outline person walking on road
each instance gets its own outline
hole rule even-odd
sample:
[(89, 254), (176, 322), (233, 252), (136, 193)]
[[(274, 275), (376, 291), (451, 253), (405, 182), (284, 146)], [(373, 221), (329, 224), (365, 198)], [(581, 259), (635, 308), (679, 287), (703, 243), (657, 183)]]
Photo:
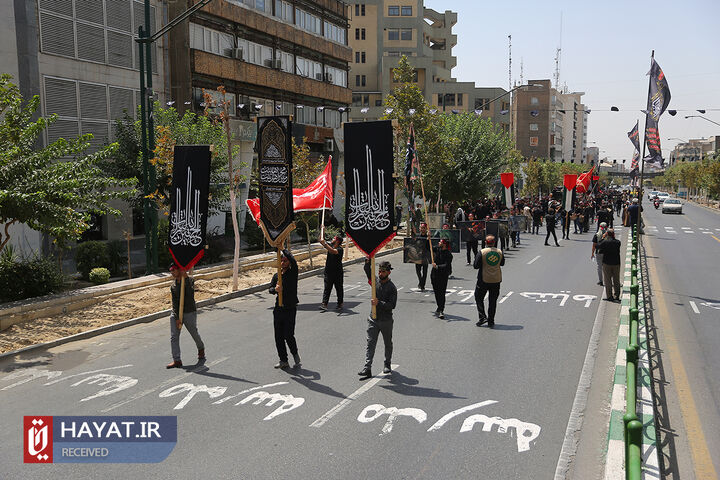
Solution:
[(602, 254), (604, 284), (606, 293), (606, 300), (619, 302), (621, 290), (620, 277), (620, 254), (621, 242), (615, 238), (615, 234), (613, 229), (608, 229), (603, 235), (601, 240), (598, 244), (597, 250)]
[(532, 211), (532, 220), (533, 222), (532, 233), (537, 235), (542, 225), (543, 214), (540, 205), (535, 205)]
[(327, 254), (324, 273), (324, 288), (321, 306), (321, 310), (326, 311), (331, 291), (334, 286), (337, 297), (337, 303), (336, 310), (342, 310), (343, 304), (343, 269), (342, 260), (343, 256), (342, 239), (340, 236), (335, 236), (329, 245), (324, 238), (319, 239), (321, 244), (327, 251)]
[(279, 360), (275, 368), (289, 368), (286, 344), (293, 356), (296, 367), (300, 366), (301, 362), (294, 333), (295, 329), (298, 299), (297, 295), (298, 279), (298, 265), (292, 254), (284, 248), (281, 253), (281, 261), (282, 281), (278, 283), (278, 274), (274, 273), (270, 286), (269, 293), (277, 295), (282, 292), (283, 298), (283, 305), (279, 306), (279, 298), (276, 298), (273, 314), (274, 337)]
[[(415, 264), (416, 273), (418, 280), (418, 289), (422, 292), (424, 292), (427, 278), (428, 267), (430, 254), (429, 249), (425, 249), (421, 264)], [(429, 238), (428, 228), (426, 223), (420, 223), (419, 237), (426, 240)]]
[[(475, 260), (474, 264), (474, 268), (479, 270), (474, 294), (478, 312), (479, 320), (476, 324), (478, 327), (487, 322), (490, 328), (494, 328), (497, 302), (500, 290), (500, 285), (502, 281), (501, 267), (505, 262), (505, 258), (502, 250), (495, 248), (496, 238), (492, 235), (486, 236), (486, 243), (487, 247), (483, 248)], [(488, 310), (486, 315), (484, 304), (484, 297), (489, 292)]]
[[(170, 271), (175, 281), (171, 285), (172, 312), (170, 316), (171, 342), (171, 350), (173, 361), (165, 367), (168, 368), (181, 368), (182, 366), (179, 338), (182, 327), (184, 324), (195, 342), (198, 352), (198, 362), (202, 362), (206, 360), (204, 344), (197, 330), (197, 316), (196, 305), (194, 297), (194, 279), (188, 276), (188, 272), (182, 271), (174, 262), (170, 266)], [(181, 288), (181, 278), (185, 277), (185, 281), (182, 324), (179, 316), (179, 312)]]
[(555, 213), (554, 209), (550, 208), (545, 216), (545, 220), (547, 232), (545, 241), (544, 245), (549, 246), (548, 241), (551, 233), (555, 242), (555, 246), (559, 246), (556, 235), (555, 231), (556, 221)]
[(434, 260), (436, 261), (432, 264), (431, 279), (432, 284), (437, 306), (435, 313), (439, 318), (443, 319), (448, 279), (452, 271), (452, 254), (450, 251), (449, 243), (446, 239), (441, 239), (435, 253)]
[(603, 254), (598, 251), (598, 244), (602, 238), (606, 230), (607, 226), (606, 222), (601, 222), (599, 228), (599, 229), (594, 235), (592, 239), (591, 259), (595, 258), (597, 265), (598, 285), (603, 286)]
[(643, 210), (641, 206), (639, 206), (639, 202), (638, 198), (632, 198), (632, 205), (628, 207), (627, 211), (629, 220), (629, 227), (631, 228), (635, 225), (638, 225), (637, 229), (637, 233), (644, 233), (642, 228), (642, 224), (637, 224), (640, 217), (640, 214)]
[(364, 368), (358, 374), (362, 380), (372, 377), (371, 368), (379, 334), (382, 333), (385, 348), (383, 373), (387, 374), (391, 373), (391, 362), (393, 347), (392, 339), (393, 323), (393, 310), (396, 306), (397, 300), (397, 288), (390, 279), (391, 265), (387, 260), (379, 263), (378, 281), (376, 283), (376, 298), (370, 302), (376, 307), (376, 319), (368, 318), (366, 360)]
[[(474, 219), (474, 214), (470, 213), (468, 215), (468, 220), (472, 224), (468, 227), (466, 227), (468, 231), (468, 239), (466, 243), (467, 259), (467, 265), (471, 265), (473, 263), (474, 259), (478, 252), (478, 241), (475, 235), (479, 229), (479, 225)], [(471, 256), (471, 251), (473, 255)]]

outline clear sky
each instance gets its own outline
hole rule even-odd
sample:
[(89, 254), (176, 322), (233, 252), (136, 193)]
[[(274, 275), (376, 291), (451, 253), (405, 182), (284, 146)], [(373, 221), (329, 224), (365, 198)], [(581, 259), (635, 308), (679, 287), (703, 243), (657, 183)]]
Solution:
[[(452, 31), (458, 36), (453, 52), (457, 59), (457, 66), (452, 72), (457, 81), (473, 81), (478, 86), (498, 86), (508, 89), (508, 35), (512, 35), (512, 78), (519, 83), (521, 60), (524, 80), (554, 79), (556, 48), (561, 47), (560, 86), (567, 85), (568, 91), (584, 92), (583, 101), (591, 111), (588, 117), (588, 146), (599, 146), (600, 156), (629, 162), (634, 149), (626, 136), (639, 118), (641, 133), (644, 127), (644, 115), (639, 111), (646, 106), (651, 51), (655, 49), (655, 58), (667, 77), (672, 97), (669, 108), (679, 110), (674, 117), (665, 112), (659, 122), (663, 155), (667, 159), (673, 146), (680, 142), (667, 139), (674, 136), (683, 140), (720, 135), (720, 127), (700, 118), (684, 119), (685, 115), (700, 115), (695, 109), (706, 109), (706, 117), (720, 124), (720, 0), (599, 1), (577, 0), (564, 1), (548, 0), (485, 1), (479, 0), (425, 0), (425, 6), (441, 12), (448, 10), (457, 12), (458, 20)], [(621, 112), (610, 112), (610, 106), (617, 106)]]

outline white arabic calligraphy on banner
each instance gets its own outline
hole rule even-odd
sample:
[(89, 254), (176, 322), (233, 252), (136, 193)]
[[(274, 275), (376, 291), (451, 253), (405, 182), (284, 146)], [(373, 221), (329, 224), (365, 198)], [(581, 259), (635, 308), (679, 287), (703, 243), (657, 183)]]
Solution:
[(264, 183), (270, 183), (283, 184), (288, 183), (288, 172), (286, 167), (272, 166), (263, 166), (260, 170), (260, 181)]
[(377, 175), (377, 179), (378, 187), (375, 191), (374, 181), (372, 173), (373, 167), (372, 152), (368, 145), (366, 145), (367, 185), (367, 192), (360, 192), (360, 175), (358, 169), (353, 168), (353, 177), (355, 189), (350, 199), (350, 211), (348, 215), (348, 219), (351, 229), (356, 230), (377, 230), (381, 231), (387, 229), (390, 225), (389, 211), (387, 201), (389, 195), (384, 192), (384, 170), (378, 170)]
[[(194, 247), (200, 245), (202, 239), (201, 228), (200, 197), (200, 190), (196, 189), (192, 190), (192, 170), (188, 166), (186, 198), (185, 209), (181, 209), (181, 189), (176, 187), (176, 205), (175, 212), (172, 214), (170, 228), (170, 243), (173, 245), (189, 245)], [(191, 203), (191, 195), (195, 203)]]

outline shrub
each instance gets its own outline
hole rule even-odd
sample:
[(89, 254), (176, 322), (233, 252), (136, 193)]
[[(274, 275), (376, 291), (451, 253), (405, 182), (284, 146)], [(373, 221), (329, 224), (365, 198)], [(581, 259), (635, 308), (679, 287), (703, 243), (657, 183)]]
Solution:
[(92, 269), (98, 267), (110, 268), (110, 260), (107, 247), (105, 243), (100, 241), (89, 241), (78, 244), (76, 251), (76, 263), (78, 271), (81, 273), (83, 279), (89, 279), (89, 274)]
[(119, 276), (127, 270), (127, 246), (124, 240), (112, 240), (107, 243), (107, 250), (109, 262), (109, 269), (112, 276)]
[(59, 291), (63, 287), (64, 277), (59, 266), (53, 259), (44, 257), (36, 256), (29, 258), (18, 259), (8, 255), (3, 257), (0, 261), (0, 302), (5, 302), (40, 296)]
[(103, 284), (108, 282), (110, 278), (110, 271), (106, 268), (94, 268), (90, 271), (89, 278), (90, 281), (95, 284)]

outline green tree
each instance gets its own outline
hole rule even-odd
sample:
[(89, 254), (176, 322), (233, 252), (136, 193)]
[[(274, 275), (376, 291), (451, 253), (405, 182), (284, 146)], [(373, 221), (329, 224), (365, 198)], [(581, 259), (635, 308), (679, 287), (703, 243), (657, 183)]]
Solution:
[[(119, 211), (110, 207), (108, 203), (111, 199), (128, 198), (135, 193), (132, 187), (135, 179), (119, 180), (105, 174), (99, 167), (99, 163), (113, 154), (117, 148), (116, 144), (109, 145), (94, 153), (86, 153), (92, 135), (87, 134), (74, 139), (61, 138), (43, 148), (37, 148), (38, 140), (43, 131), (57, 119), (56, 115), (32, 119), (39, 105), (39, 97), (35, 96), (26, 104), (16, 85), (12, 84), (10, 75), (4, 73), (0, 78), (0, 223), (5, 225), (4, 235), (0, 234), (0, 252), (10, 239), (8, 231), (9, 226), (17, 222), (26, 224), (31, 228), (50, 235), (60, 244), (79, 237), (88, 227), (91, 213), (120, 215)], [(72, 161), (61, 160), (72, 156)]]
[(489, 120), (470, 113), (445, 116), (442, 126), (442, 135), (452, 160), (443, 177), (443, 197), (449, 200), (459, 201), (482, 198), (489, 193), (502, 168), (508, 164), (508, 156), (512, 148), (512, 140), (499, 127)]
[[(426, 196), (438, 191), (449, 166), (449, 158), (448, 151), (441, 135), (442, 116), (432, 112), (431, 106), (426, 102), (421, 90), (414, 81), (414, 70), (404, 54), (393, 71), (393, 80), (397, 85), (385, 99), (386, 112), (380, 119), (397, 120), (397, 126), (394, 131), (395, 157), (395, 172), (397, 172), (398, 186), (404, 190), (404, 162), (410, 125), (413, 124), (415, 135), (416, 149), (422, 175)], [(408, 200), (411, 204), (413, 195), (421, 189), (417, 184), (414, 192), (409, 192)]]

